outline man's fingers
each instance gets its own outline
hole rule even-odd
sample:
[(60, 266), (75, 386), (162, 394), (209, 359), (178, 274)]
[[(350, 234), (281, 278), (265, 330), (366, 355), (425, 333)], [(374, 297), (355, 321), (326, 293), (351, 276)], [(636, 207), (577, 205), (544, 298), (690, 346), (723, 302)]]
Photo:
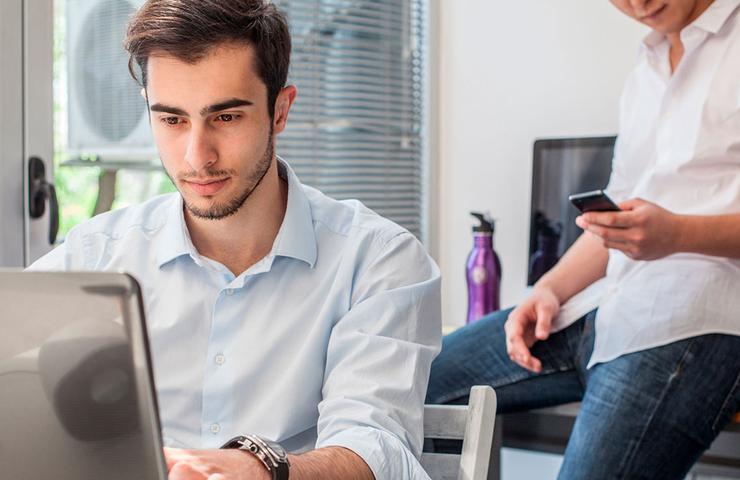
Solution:
[(169, 472), (173, 466), (177, 461), (178, 453), (179, 449), (176, 449), (168, 447), (164, 447), (163, 449), (166, 462), (166, 466), (168, 471)]
[(527, 362), (531, 355), (528, 348), (525, 343), (521, 336), (515, 336), (508, 339), (510, 347), (508, 351), (510, 358), (518, 363), (521, 362)]
[(548, 338), (550, 332), (552, 320), (554, 313), (551, 307), (541, 304), (536, 305), (537, 318), (535, 332), (535, 337), (539, 340), (544, 340)]
[(194, 458), (191, 451), (185, 449), (166, 447), (163, 448), (167, 468), (169, 472), (176, 464), (186, 465), (190, 466), (190, 464)]
[(541, 362), (536, 357), (532, 356), (528, 346), (526, 344), (521, 336), (517, 336), (506, 340), (510, 347), (508, 349), (509, 357), (511, 360), (524, 368), (537, 373), (541, 370)]
[(515, 309), (510, 315), (505, 324), (506, 342), (507, 352), (511, 360), (524, 368), (537, 373), (541, 370), (541, 362), (531, 354), (529, 346), (525, 340), (525, 333), (528, 328), (534, 328), (535, 319), (536, 311), (527, 311)]
[(619, 208), (625, 211), (633, 210), (638, 207), (648, 202), (640, 198), (633, 198), (620, 203), (618, 204)]
[(605, 241), (604, 246), (608, 249), (612, 249), (620, 251), (629, 257), (633, 259), (641, 259), (640, 250), (633, 245), (622, 242), (610, 241)]
[(628, 228), (634, 225), (634, 214), (631, 212), (589, 212), (584, 214), (580, 218), (590, 226), (594, 226), (607, 227), (615, 229), (621, 229)]
[(179, 461), (174, 463), (169, 471), (168, 476), (168, 480), (200, 480), (204, 478), (195, 468), (186, 462)]

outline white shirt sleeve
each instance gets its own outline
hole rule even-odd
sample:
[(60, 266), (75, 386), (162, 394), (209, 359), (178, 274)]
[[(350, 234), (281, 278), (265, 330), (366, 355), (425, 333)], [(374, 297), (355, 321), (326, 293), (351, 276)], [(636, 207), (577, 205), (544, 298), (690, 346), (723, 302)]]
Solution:
[(423, 443), (423, 407), (431, 364), (441, 347), (440, 282), (439, 271), (417, 240), (411, 234), (405, 233), (391, 239), (366, 268), (360, 267), (352, 298), (353, 306), (333, 327), (328, 346), (324, 383), (319, 410), (317, 447), (340, 446), (350, 449), (364, 459), (378, 480), (428, 479), (418, 461)]
[(63, 243), (31, 264), (26, 270), (31, 271), (53, 271), (86, 270), (85, 257), (80, 240), (79, 228), (72, 228), (68, 233)]
[[(634, 186), (633, 181), (626, 175), (624, 162), (622, 157), (624, 154), (623, 138), (620, 134), (616, 139), (612, 164), (612, 169), (606, 190), (611, 199), (618, 203), (628, 200), (631, 192)], [(625, 103), (626, 101), (625, 97), (627, 89), (626, 87), (620, 101), (620, 131), (622, 131), (622, 125), (625, 121), (626, 109)]]

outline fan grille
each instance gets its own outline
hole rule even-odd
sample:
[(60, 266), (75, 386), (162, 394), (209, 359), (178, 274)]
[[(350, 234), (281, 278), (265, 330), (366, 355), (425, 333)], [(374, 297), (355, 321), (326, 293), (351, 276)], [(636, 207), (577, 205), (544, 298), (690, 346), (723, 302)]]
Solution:
[(139, 95), (139, 88), (128, 74), (128, 56), (123, 47), (126, 28), (130, 15), (135, 11), (131, 4), (124, 0), (104, 0), (94, 7), (81, 29), (77, 45), (75, 66), (78, 70), (76, 89), (81, 111), (90, 128), (108, 141), (114, 142), (123, 140), (131, 134), (138, 124), (146, 109)]

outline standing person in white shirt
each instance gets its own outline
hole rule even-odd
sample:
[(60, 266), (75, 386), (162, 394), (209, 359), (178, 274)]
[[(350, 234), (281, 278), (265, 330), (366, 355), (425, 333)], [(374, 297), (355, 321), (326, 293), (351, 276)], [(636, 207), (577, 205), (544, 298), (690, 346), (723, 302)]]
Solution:
[[(427, 400), (436, 403), (461, 403), (472, 384), (489, 384), (496, 388), (500, 413), (578, 401), (583, 402), (559, 472), (562, 479), (681, 479), (740, 407), (740, 0), (611, 0), (621, 11), (652, 28), (622, 96), (620, 127), (608, 192), (620, 205), (622, 212), (590, 212), (576, 219), (585, 232), (552, 270), (540, 279), (529, 298), (513, 310), (493, 314), (444, 338), (442, 353), (433, 364)], [(570, 301), (576, 304), (588, 297), (599, 299), (585, 317), (569, 318), (564, 307)]]
[(126, 270), (142, 284), (169, 477), (174, 480), (223, 479), (268, 480), (429, 479), (417, 460), (421, 452), (423, 404), (431, 362), (440, 347), (439, 270), (412, 234), (354, 201), (336, 201), (301, 183), (287, 164), (273, 153), (277, 135), (283, 131), (297, 91), (287, 81), (291, 44), (287, 21), (274, 5), (266, 0), (148, 0), (130, 21), (126, 46), (131, 56), (132, 75), (137, 66), (162, 164), (179, 191), (133, 207), (101, 215), (74, 228), (63, 244), (30, 267), (37, 270)]

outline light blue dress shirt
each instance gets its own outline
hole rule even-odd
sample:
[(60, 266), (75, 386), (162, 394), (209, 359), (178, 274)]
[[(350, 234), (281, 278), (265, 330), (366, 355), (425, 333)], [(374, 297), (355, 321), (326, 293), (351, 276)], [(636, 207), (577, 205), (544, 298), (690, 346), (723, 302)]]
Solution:
[(280, 173), (288, 182), (288, 198), (285, 218), (269, 254), (236, 278), (224, 265), (201, 256), (193, 246), (184, 221), (182, 197), (178, 194), (161, 195), (143, 204), (100, 215), (76, 227), (68, 235), (64, 244), (30, 266), (36, 270), (122, 270), (134, 275), (142, 284), (164, 440), (169, 447), (216, 448), (237, 434), (252, 433), (274, 439), (293, 452), (331, 446), (347, 447), (365, 460), (378, 480), (428, 479), (418, 462), (423, 442), (423, 405), (431, 362), (441, 347), (439, 270), (412, 234), (355, 201), (336, 201), (303, 184), (283, 161), (279, 161)]

